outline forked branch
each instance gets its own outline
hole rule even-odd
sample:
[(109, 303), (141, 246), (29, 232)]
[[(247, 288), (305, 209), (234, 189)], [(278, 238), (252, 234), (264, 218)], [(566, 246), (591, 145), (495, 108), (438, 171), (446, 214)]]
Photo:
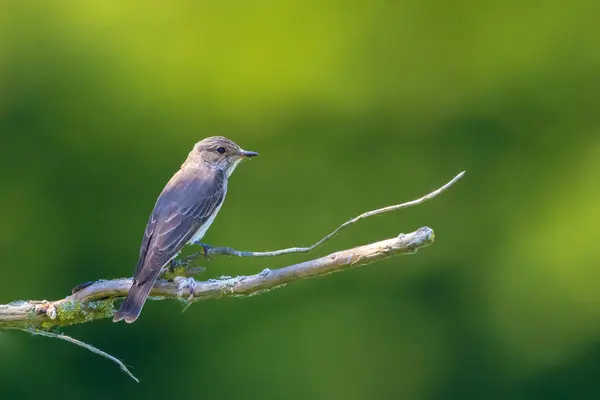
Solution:
[[(200, 300), (230, 296), (248, 296), (261, 293), (306, 278), (320, 276), (350, 268), (368, 264), (402, 254), (410, 254), (434, 242), (434, 231), (427, 226), (408, 234), (401, 234), (397, 237), (333, 253), (326, 256), (275, 270), (266, 269), (255, 275), (232, 277), (223, 277), (202, 282), (182, 276), (178, 276), (171, 280), (158, 280), (151, 291), (152, 299), (180, 299), (190, 304)], [(132, 283), (131, 278), (124, 279), (102, 280), (78, 288), (73, 294), (56, 301), (17, 301), (4, 305), (0, 305), (0, 329), (17, 329), (65, 340), (84, 347), (112, 360), (135, 379), (119, 360), (91, 346), (64, 335), (48, 332), (53, 328), (88, 322), (99, 319), (112, 317), (115, 311), (113, 305), (115, 300), (125, 297)], [(294, 253), (304, 253), (312, 251), (333, 237), (344, 228), (361, 220), (376, 215), (420, 204), (435, 197), (447, 189), (463, 176), (465, 172), (461, 172), (448, 183), (436, 190), (418, 199), (404, 203), (386, 207), (364, 213), (344, 223), (310, 247), (297, 247), (267, 252), (257, 252), (237, 251), (227, 247), (204, 247), (205, 251), (178, 260), (181, 275), (186, 275), (193, 270), (191, 264), (196, 257), (203, 255), (209, 258), (217, 256), (262, 257), (271, 257)]]

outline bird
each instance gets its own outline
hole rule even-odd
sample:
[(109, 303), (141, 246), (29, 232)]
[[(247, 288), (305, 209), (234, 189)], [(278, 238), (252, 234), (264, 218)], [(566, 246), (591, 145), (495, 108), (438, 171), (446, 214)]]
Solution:
[(257, 152), (244, 150), (233, 141), (222, 136), (212, 136), (197, 142), (180, 168), (167, 183), (158, 198), (149, 219), (143, 237), (138, 262), (135, 271), (132, 285), (124, 301), (112, 320), (116, 322), (123, 320), (128, 323), (133, 323), (139, 316), (150, 292), (160, 273), (179, 253), (186, 244), (195, 243), (201, 240), (219, 212), (227, 193), (228, 179), (241, 161), (258, 155)]

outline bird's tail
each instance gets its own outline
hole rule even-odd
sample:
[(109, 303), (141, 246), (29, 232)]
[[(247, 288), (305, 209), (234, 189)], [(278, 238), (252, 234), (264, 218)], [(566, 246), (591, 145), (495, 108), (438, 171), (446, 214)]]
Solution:
[(148, 280), (140, 284), (133, 284), (125, 300), (121, 305), (119, 309), (115, 314), (113, 318), (113, 322), (117, 322), (123, 320), (128, 323), (133, 323), (138, 318), (147, 299), (150, 291), (154, 284), (155, 279), (153, 280)]

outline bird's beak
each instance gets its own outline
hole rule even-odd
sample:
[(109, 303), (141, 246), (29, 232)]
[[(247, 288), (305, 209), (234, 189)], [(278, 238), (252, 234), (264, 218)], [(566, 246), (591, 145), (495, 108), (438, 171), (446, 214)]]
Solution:
[(252, 151), (241, 150), (240, 153), (241, 156), (245, 158), (249, 158), (251, 157), (258, 156), (259, 154), (259, 153)]

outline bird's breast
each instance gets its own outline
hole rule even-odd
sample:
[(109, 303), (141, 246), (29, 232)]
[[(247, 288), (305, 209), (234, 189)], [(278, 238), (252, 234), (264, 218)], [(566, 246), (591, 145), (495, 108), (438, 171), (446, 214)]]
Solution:
[(188, 243), (194, 243), (200, 241), (203, 237), (210, 226), (214, 220), (220, 209), (223, 203), (222, 201), (207, 221), (202, 225), (200, 227), (196, 233), (190, 240)]
[(201, 240), (213, 222), (224, 202), (227, 191), (227, 183), (225, 180), (223, 190), (224, 190), (223, 197), (219, 205), (215, 209), (211, 216), (207, 220), (205, 223), (200, 226), (198, 230), (190, 240), (187, 244), (192, 244)]

